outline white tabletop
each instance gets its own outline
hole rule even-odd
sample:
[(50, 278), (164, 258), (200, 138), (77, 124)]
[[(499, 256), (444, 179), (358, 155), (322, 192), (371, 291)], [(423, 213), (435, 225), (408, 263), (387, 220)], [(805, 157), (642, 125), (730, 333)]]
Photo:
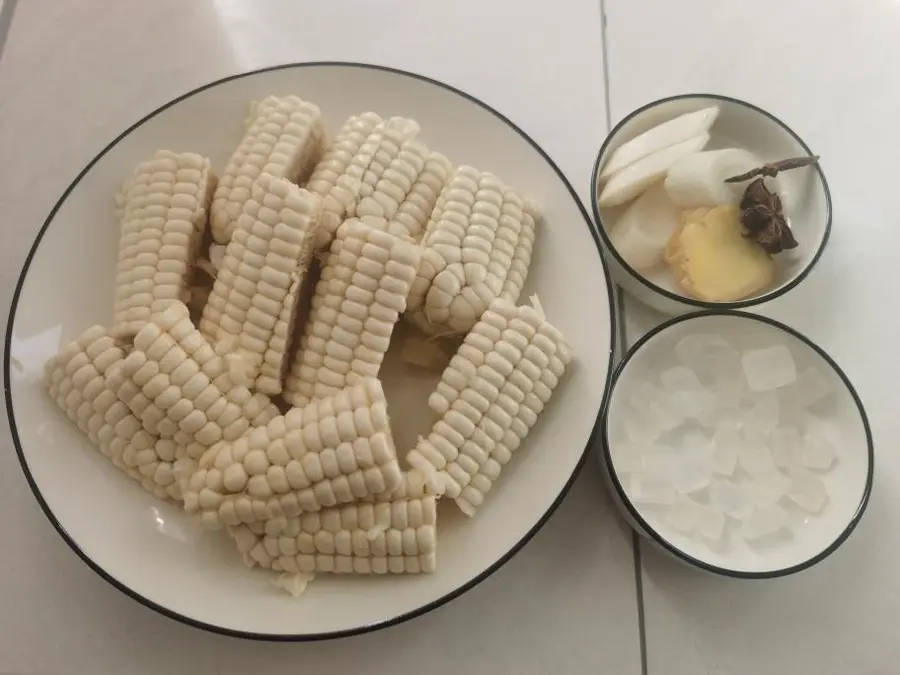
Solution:
[[(316, 60), (368, 61), (419, 72), (457, 85), (509, 115), (554, 157), (586, 200), (589, 169), (606, 129), (600, 14), (595, 0), (571, 0), (566, 11), (547, 14), (543, 3), (460, 1), (451, 3), (387, 2), (291, 3), (274, 0), (93, 0), (89, 3), (24, 0), (18, 4), (0, 68), (0, 204), (6, 222), (0, 277), (6, 307), (25, 253), (49, 209), (83, 164), (132, 121), (179, 94), (224, 75), (281, 62)], [(498, 573), (464, 596), (417, 620), (371, 635), (333, 642), (310, 644), (263, 644), (230, 639), (192, 629), (153, 613), (105, 583), (78, 560), (51, 528), (27, 488), (5, 429), (0, 440), (0, 514), (0, 555), (0, 675), (243, 673), (350, 672), (361, 668), (372, 675), (423, 672), (439, 675), (472, 672), (543, 674), (553, 669), (639, 675), (641, 666), (631, 533), (617, 520), (601, 486), (598, 466), (592, 461), (556, 515), (529, 545)]]
[[(761, 582), (732, 581), (690, 571), (640, 545), (637, 586), (631, 535), (611, 511), (592, 463), (550, 523), (514, 560), (477, 588), (429, 615), (383, 632), (337, 642), (293, 645), (249, 643), (207, 634), (161, 617), (123, 596), (88, 570), (53, 532), (28, 490), (4, 432), (0, 445), (0, 542), (0, 574), (0, 675), (207, 673), (346, 671), (364, 664), (370, 673), (586, 673), (693, 675), (896, 673), (900, 652), (892, 622), (899, 600), (900, 535), (893, 526), (900, 462), (889, 449), (900, 436), (900, 420), (891, 408), (900, 362), (891, 352), (898, 326), (890, 286), (876, 264), (900, 248), (893, 197), (898, 173), (893, 159), (894, 131), (900, 112), (892, 74), (900, 60), (900, 8), (894, 0), (813, 3), (809, 0), (606, 0), (607, 25), (605, 51), (598, 0), (570, 0), (551, 11), (547, 3), (497, 0), (287, 3), (274, 0), (94, 0), (90, 3), (21, 0), (0, 63), (0, 207), (6, 219), (0, 274), (5, 309), (27, 248), (51, 205), (86, 160), (129, 123), (175, 95), (223, 75), (279, 62), (334, 59), (376, 62), (426, 74), (456, 85), (503, 111), (544, 146), (586, 201), (591, 165), (607, 127), (636, 107), (661, 96), (696, 91), (723, 93), (754, 102), (783, 118), (819, 153), (834, 196), (834, 228), (825, 256), (803, 284), (764, 310), (814, 339), (841, 364), (866, 403), (876, 442), (876, 487), (867, 515), (854, 535), (828, 560), (792, 578)], [(626, 300), (627, 336), (631, 341), (660, 318)], [(12, 1), (1, 0), (0, 41)]]

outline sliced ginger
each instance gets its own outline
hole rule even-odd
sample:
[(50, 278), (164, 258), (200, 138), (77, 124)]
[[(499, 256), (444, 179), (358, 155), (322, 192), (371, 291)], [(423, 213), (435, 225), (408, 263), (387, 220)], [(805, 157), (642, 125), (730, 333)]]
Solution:
[(727, 302), (745, 298), (761, 290), (773, 282), (775, 275), (775, 263), (760, 245), (744, 236), (738, 208), (731, 206), (720, 206), (711, 209), (701, 208), (683, 212), (681, 225), (668, 242), (665, 258), (671, 268), (680, 287), (691, 296), (708, 302)]

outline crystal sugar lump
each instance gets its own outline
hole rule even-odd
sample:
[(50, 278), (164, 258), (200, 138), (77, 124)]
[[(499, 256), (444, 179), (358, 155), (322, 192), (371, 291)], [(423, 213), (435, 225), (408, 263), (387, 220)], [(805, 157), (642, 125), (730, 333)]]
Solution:
[(763, 434), (769, 434), (779, 423), (779, 397), (774, 391), (766, 391), (753, 394), (750, 399), (748, 407), (743, 416), (743, 424), (747, 427)]
[(818, 368), (808, 367), (799, 373), (796, 381), (786, 392), (792, 401), (801, 406), (806, 407), (812, 406), (827, 397), (832, 391), (832, 386), (830, 378)]
[(804, 439), (800, 453), (802, 464), (808, 468), (822, 471), (830, 469), (836, 458), (836, 449), (833, 443), (827, 437), (811, 434), (807, 434)]
[(795, 468), (789, 472), (789, 485), (787, 489), (787, 497), (803, 510), (813, 514), (819, 513), (828, 501), (827, 491), (823, 482), (817, 475), (802, 468)]
[(787, 527), (789, 523), (789, 514), (784, 508), (777, 504), (769, 506), (756, 508), (750, 516), (743, 521), (741, 528), (741, 533), (744, 538), (751, 541), (760, 539), (777, 533)]
[(664, 473), (652, 471), (648, 471), (643, 473), (635, 474), (631, 477), (629, 495), (635, 502), (650, 505), (665, 505), (673, 503), (677, 496), (670, 476)]
[(709, 487), (709, 499), (711, 507), (726, 515), (739, 520), (744, 520), (754, 511), (755, 503), (745, 486), (726, 481), (714, 481)]
[(655, 425), (663, 432), (671, 431), (680, 425), (684, 419), (684, 416), (674, 409), (670, 402), (662, 403), (653, 402), (649, 405), (647, 413), (653, 420)]
[(676, 490), (681, 494), (691, 494), (699, 492), (707, 488), (710, 483), (712, 470), (709, 455), (702, 451), (695, 451), (684, 454), (675, 464), (674, 480)]
[(677, 391), (682, 390), (695, 390), (702, 389), (703, 386), (696, 374), (690, 369), (683, 366), (676, 366), (663, 371), (660, 376), (660, 381), (662, 385), (668, 389)]
[(750, 431), (743, 434), (738, 456), (740, 467), (750, 475), (760, 475), (770, 473), (776, 468), (772, 452), (762, 435)]
[(784, 429), (778, 428), (773, 431), (771, 435), (771, 447), (773, 458), (777, 467), (784, 470), (788, 470), (801, 465), (802, 440), (799, 433), (794, 429)]
[(721, 540), (724, 532), (725, 522), (725, 518), (722, 513), (715, 509), (704, 505), (698, 505), (696, 512), (694, 525), (696, 533), (709, 542), (717, 542)]
[(649, 382), (643, 381), (633, 387), (629, 393), (628, 401), (633, 409), (640, 412), (646, 410), (649, 404), (660, 400), (661, 394), (659, 388)]
[(787, 346), (780, 344), (765, 348), (748, 350), (743, 353), (741, 360), (746, 381), (751, 391), (767, 391), (785, 387), (795, 382), (797, 378), (795, 362)]
[(779, 502), (785, 496), (790, 485), (790, 480), (784, 475), (777, 471), (762, 476), (756, 477), (747, 484), (747, 490), (757, 507), (761, 507), (770, 506)]
[(703, 389), (686, 389), (671, 392), (670, 397), (670, 403), (672, 411), (683, 419), (692, 418), (699, 418), (711, 412), (714, 408), (716, 404), (715, 396), (710, 391)]
[(687, 335), (679, 340), (675, 347), (676, 354), (683, 364), (701, 376), (711, 373), (737, 359), (737, 351), (727, 340), (718, 335), (697, 333)]
[(741, 436), (737, 431), (725, 428), (720, 428), (715, 433), (712, 440), (712, 469), (715, 474), (722, 476), (732, 476), (735, 471), (738, 459), (738, 454), (742, 444)]
[(743, 415), (738, 409), (729, 405), (724, 406), (717, 406), (707, 410), (699, 416), (698, 420), (705, 430), (714, 432), (721, 430), (737, 431), (743, 427)]
[(610, 444), (610, 455), (614, 468), (617, 473), (624, 474), (634, 473), (643, 470), (644, 466), (642, 447), (638, 444), (618, 442)]
[(658, 439), (661, 433), (661, 429), (650, 419), (643, 418), (636, 415), (628, 415), (623, 424), (626, 437), (630, 443), (650, 443)]
[(698, 511), (701, 506), (689, 498), (680, 498), (667, 506), (665, 510), (665, 520), (673, 529), (686, 534), (690, 533), (694, 529)]

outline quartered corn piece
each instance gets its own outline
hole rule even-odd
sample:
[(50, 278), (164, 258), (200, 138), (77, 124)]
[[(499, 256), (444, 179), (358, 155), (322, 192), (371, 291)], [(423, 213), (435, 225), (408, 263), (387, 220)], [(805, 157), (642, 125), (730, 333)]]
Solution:
[(499, 297), (515, 304), (520, 294), (530, 265), (535, 232), (535, 215), (515, 192), (502, 184), (496, 176), (468, 167), (458, 167), (438, 199), (422, 239), (422, 259), (408, 302), (411, 318), (422, 330), (430, 334), (453, 332), (463, 333), (472, 328), (493, 300)]
[(275, 535), (266, 533), (264, 527), (241, 525), (232, 528), (231, 533), (241, 553), (252, 562), (265, 568), (283, 572), (312, 574), (323, 573), (349, 574), (430, 573), (436, 569), (436, 498), (432, 496), (377, 504), (355, 504), (325, 509), (316, 513), (308, 513), (289, 520), (281, 532)]
[(445, 496), (453, 498), (464, 513), (472, 515), (499, 476), (502, 467), (525, 438), (551, 396), (572, 357), (571, 350), (561, 333), (547, 321), (540, 307), (517, 307), (503, 298), (493, 302), (470, 332), (444, 372), (436, 390), (429, 399), (429, 406), (442, 417), (407, 456), (410, 465), (424, 472), (436, 472)]
[(319, 398), (301, 408), (295, 408), (233, 442), (225, 441), (213, 447), (203, 455), (185, 493), (185, 507), (188, 512), (200, 512), (203, 525), (211, 529), (227, 525), (286, 518), (393, 490), (400, 484), (402, 477), (389, 427), (386, 404), (380, 381), (371, 379), (327, 397)]
[(106, 386), (105, 377), (108, 370), (121, 362), (124, 357), (124, 349), (103, 327), (95, 326), (85, 331), (78, 339), (64, 346), (60, 353), (49, 360), (45, 366), (45, 380), (50, 395), (71, 420), (78, 426), (113, 464), (149, 492), (159, 498), (180, 500), (181, 493), (174, 474), (176, 448), (173, 441), (160, 439), (144, 430), (140, 421)]
[(365, 378), (377, 377), (396, 322), (406, 307), (406, 299), (421, 256), (419, 247), (356, 219), (349, 219), (339, 229), (321, 273), (311, 304), (311, 312), (294, 361), (285, 381), (283, 395), (294, 406), (303, 405), (313, 398), (332, 394)]
[[(341, 224), (347, 217), (355, 216), (357, 206), (361, 200), (372, 195), (378, 182), (393, 161), (399, 156), (402, 146), (407, 142), (413, 140), (418, 133), (419, 127), (415, 121), (403, 118), (395, 117), (379, 123), (373, 127), (352, 157), (344, 170), (333, 181), (315, 182), (311, 180), (307, 188), (323, 197), (323, 214), (317, 237), (317, 249), (327, 249)], [(367, 118), (360, 127), (366, 125), (372, 118)]]
[(287, 354), (291, 341), (299, 298), (311, 259), (322, 202), (319, 197), (282, 179), (263, 174), (254, 186), (251, 198), (246, 201), (236, 229), (224, 253), (212, 292), (203, 312), (199, 330), (213, 345), (224, 338), (233, 337), (238, 353), (246, 360), (247, 376), (258, 391), (274, 395), (281, 391), (283, 374), (289, 364)]
[(227, 164), (214, 195), (210, 217), (211, 231), (216, 242), (226, 244), (231, 238), (246, 201), (251, 198), (251, 189), (256, 180), (264, 173), (296, 183), (306, 181), (321, 158), (326, 142), (326, 132), (319, 108), (295, 96), (279, 97), (270, 96), (257, 104), (251, 111), (253, 117), (242, 140)]
[(121, 221), (121, 232), (116, 275), (113, 333), (117, 335), (133, 334), (149, 319), (151, 314), (162, 310), (169, 302), (183, 300), (188, 290), (189, 274), (202, 239), (215, 181), (208, 159), (192, 153), (176, 153), (160, 150), (148, 161), (141, 163), (123, 191), (118, 210)]

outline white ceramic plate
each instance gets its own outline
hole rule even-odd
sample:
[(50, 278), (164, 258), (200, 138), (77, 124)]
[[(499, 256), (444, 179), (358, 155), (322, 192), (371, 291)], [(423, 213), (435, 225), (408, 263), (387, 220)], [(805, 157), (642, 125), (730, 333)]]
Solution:
[[(42, 508), (70, 546), (100, 575), (139, 601), (171, 617), (218, 632), (267, 639), (314, 639), (357, 633), (396, 623), (434, 608), (472, 587), (508, 560), (546, 521), (573, 481), (593, 437), (609, 380), (613, 330), (610, 287), (597, 236), (581, 203), (557, 167), (529, 137), (499, 113), (462, 92), (426, 78), (371, 66), (332, 63), (288, 65), (228, 78), (189, 93), (156, 110), (120, 135), (83, 170), (53, 209), (30, 252), (15, 293), (9, 322), (4, 368), (10, 390), (7, 402), (13, 437), (24, 471)], [(204, 532), (174, 505), (158, 502), (116, 471), (47, 398), (40, 382), (43, 362), (88, 325), (110, 321), (117, 238), (112, 196), (135, 165), (161, 147), (209, 155), (219, 170), (241, 137), (247, 103), (270, 94), (295, 94), (319, 104), (332, 131), (349, 116), (368, 110), (416, 118), (421, 123), (423, 140), (458, 164), (467, 163), (494, 172), (540, 204), (545, 214), (526, 291), (538, 293), (550, 320), (569, 338), (577, 358), (544, 414), (473, 520), (466, 519), (445, 503), (439, 515), (438, 571), (434, 575), (388, 578), (318, 578), (298, 600), (273, 587), (266, 573), (246, 570), (225, 534)], [(408, 420), (396, 431), (399, 447), (423, 429), (415, 424), (434, 379), (409, 377), (386, 365), (386, 387), (393, 417)]]
[[(831, 554), (849, 537), (864, 513), (871, 493), (874, 465), (872, 436), (863, 405), (854, 388), (840, 368), (823, 350), (800, 334), (775, 320), (739, 312), (713, 311), (692, 314), (662, 324), (637, 342), (617, 369), (606, 412), (604, 431), (605, 465), (618, 503), (632, 526), (666, 551), (681, 560), (706, 570), (729, 576), (755, 578), (780, 576), (806, 569)], [(784, 344), (792, 353), (798, 372), (813, 366), (828, 379), (832, 393), (810, 410), (826, 422), (837, 450), (837, 463), (826, 473), (819, 474), (828, 494), (828, 501), (820, 512), (814, 515), (791, 509), (791, 534), (760, 545), (751, 545), (736, 535), (737, 528), (730, 523), (721, 542), (711, 547), (697, 538), (682, 534), (666, 523), (663, 513), (652, 507), (639, 505), (631, 500), (609, 452), (610, 444), (622, 439), (616, 428), (628, 413), (629, 394), (639, 382), (658, 381), (659, 373), (675, 363), (674, 350), (680, 339), (691, 334), (719, 334), (741, 351)]]

